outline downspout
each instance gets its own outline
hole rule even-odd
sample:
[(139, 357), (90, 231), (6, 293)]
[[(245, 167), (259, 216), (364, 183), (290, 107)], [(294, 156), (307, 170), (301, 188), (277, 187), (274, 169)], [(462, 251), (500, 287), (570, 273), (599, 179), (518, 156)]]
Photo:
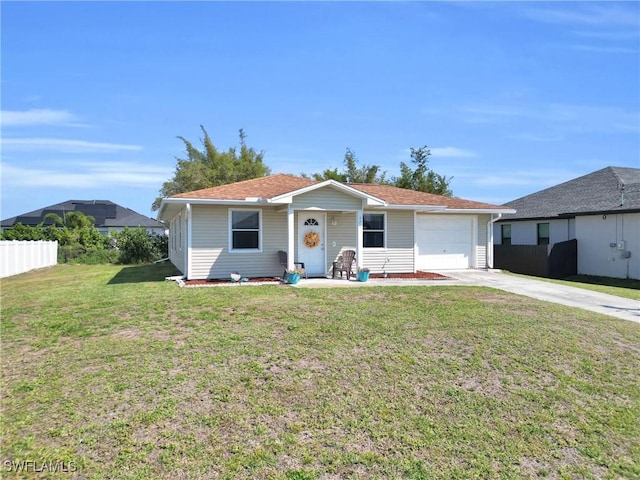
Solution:
[(192, 211), (191, 204), (187, 202), (186, 207), (186, 221), (187, 223), (185, 244), (186, 246), (186, 269), (187, 279), (192, 279), (192, 251), (191, 247), (192, 231)]
[(493, 213), (491, 219), (487, 225), (488, 230), (487, 258), (487, 267), (493, 270), (494, 266), (494, 257), (493, 246), (494, 248), (493, 241), (494, 236), (493, 234), (494, 228), (493, 224), (501, 218), (502, 214), (498, 213), (496, 218), (493, 218)]

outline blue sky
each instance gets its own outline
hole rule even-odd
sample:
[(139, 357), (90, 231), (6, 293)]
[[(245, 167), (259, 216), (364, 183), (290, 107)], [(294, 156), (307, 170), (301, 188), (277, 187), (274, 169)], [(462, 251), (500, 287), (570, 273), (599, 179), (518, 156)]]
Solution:
[(244, 129), (249, 146), (265, 151), (265, 162), (274, 173), (310, 173), (341, 166), (347, 146), (355, 152), (361, 164), (378, 164), (391, 176), (398, 174), (400, 161), (410, 162), (409, 148), (429, 145), (432, 153), (430, 166), (437, 172), (451, 177), (454, 196), (499, 204), (610, 165), (640, 167), (640, 2), (273, 2), (4, 2), (1, 6), (2, 184), (0, 217), (6, 218), (69, 199), (107, 199), (152, 217), (151, 205), (163, 182), (172, 177), (176, 157), (185, 157), (180, 135), (199, 144), (203, 124), (218, 148), (225, 149), (238, 144), (238, 129)]

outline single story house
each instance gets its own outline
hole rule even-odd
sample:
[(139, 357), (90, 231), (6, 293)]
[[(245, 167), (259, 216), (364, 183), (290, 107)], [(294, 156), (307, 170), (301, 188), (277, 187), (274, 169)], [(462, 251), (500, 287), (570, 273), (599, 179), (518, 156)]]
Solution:
[(0, 221), (0, 226), (3, 231), (18, 223), (29, 226), (36, 226), (42, 223), (46, 215), (52, 213), (64, 220), (65, 215), (70, 212), (80, 212), (95, 219), (95, 226), (100, 233), (107, 234), (112, 231), (122, 231), (125, 227), (132, 228), (140, 227), (144, 228), (150, 233), (165, 235), (166, 228), (163, 224), (156, 220), (138, 213), (130, 209), (106, 200), (70, 200)]
[(355, 249), (357, 266), (369, 268), (371, 272), (412, 272), (423, 270), (486, 268), (491, 266), (493, 222), (502, 214), (515, 211), (510, 208), (375, 184), (344, 184), (333, 180), (317, 181), (286, 174), (277, 174), (245, 181), (179, 194), (163, 199), (159, 211), (159, 219), (169, 226), (169, 258), (187, 279), (229, 278), (229, 274), (236, 271), (247, 277), (279, 276), (283, 272), (277, 253), (280, 249), (288, 253), (288, 268), (294, 269), (293, 261), (304, 262), (308, 276), (327, 276), (343, 250)]
[(494, 225), (495, 245), (551, 245), (569, 240), (577, 240), (577, 274), (640, 279), (640, 168), (609, 167), (591, 173), (506, 203), (505, 207), (516, 209), (516, 213), (506, 214)]

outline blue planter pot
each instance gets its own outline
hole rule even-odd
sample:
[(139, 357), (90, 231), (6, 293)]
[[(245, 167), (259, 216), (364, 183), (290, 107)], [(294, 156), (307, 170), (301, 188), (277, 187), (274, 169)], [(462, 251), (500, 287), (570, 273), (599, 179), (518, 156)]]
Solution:
[(300, 274), (298, 273), (287, 273), (286, 276), (286, 283), (289, 284), (296, 284), (299, 282), (300, 278)]
[(357, 272), (357, 280), (361, 282), (365, 282), (368, 281), (370, 272), (364, 271), (361, 271)]

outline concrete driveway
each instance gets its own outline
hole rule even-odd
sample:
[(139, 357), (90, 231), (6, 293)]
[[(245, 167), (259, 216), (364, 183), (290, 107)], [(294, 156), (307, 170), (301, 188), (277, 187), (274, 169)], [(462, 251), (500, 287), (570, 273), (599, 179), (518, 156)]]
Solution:
[(615, 317), (640, 323), (640, 301), (601, 293), (575, 287), (561, 285), (545, 281), (505, 274), (498, 271), (467, 270), (461, 271), (441, 272), (454, 280), (442, 282), (464, 285), (486, 286), (554, 303), (580, 308)]
[(417, 280), (371, 279), (365, 283), (343, 279), (313, 278), (303, 280), (294, 286), (304, 288), (332, 287), (403, 286), (414, 286), (419, 285), (428, 286), (455, 285), (486, 286), (550, 302), (584, 309), (622, 319), (640, 323), (640, 301), (596, 292), (576, 287), (566, 286), (544, 281), (505, 274), (497, 270), (460, 270), (437, 272), (450, 278), (446, 280)]

